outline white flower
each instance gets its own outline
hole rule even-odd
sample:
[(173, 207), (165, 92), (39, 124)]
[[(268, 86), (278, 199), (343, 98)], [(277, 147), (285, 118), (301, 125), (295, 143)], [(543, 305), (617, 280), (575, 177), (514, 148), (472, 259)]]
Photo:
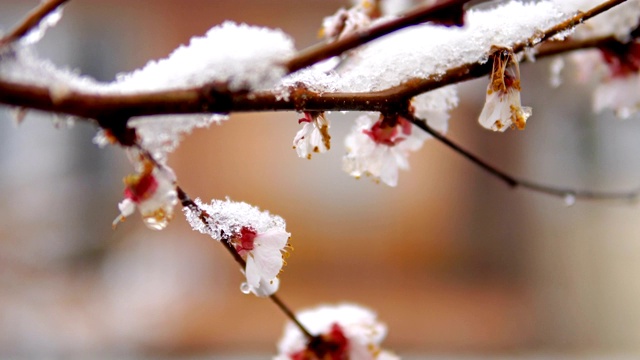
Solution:
[(121, 213), (113, 222), (114, 228), (120, 222), (125, 220), (125, 218), (133, 214), (137, 207), (142, 216), (146, 226), (155, 230), (160, 230), (164, 229), (172, 218), (174, 208), (178, 201), (175, 182), (175, 176), (172, 170), (165, 166), (159, 167), (147, 159), (140, 159), (140, 172), (125, 177), (124, 182), (126, 187), (124, 193), (125, 199), (117, 205)]
[(520, 95), (520, 77), (518, 64), (513, 53), (510, 49), (503, 48), (493, 49), (491, 57), (493, 62), (493, 67), (491, 75), (491, 79), (487, 89), (487, 94), (484, 107), (479, 117), (479, 123), (485, 128), (502, 132), (511, 127), (517, 128), (521, 130), (525, 128), (527, 119), (531, 114), (531, 108), (521, 106)]
[(370, 115), (364, 115), (356, 119), (356, 125), (345, 141), (347, 153), (343, 159), (343, 169), (352, 176), (358, 178), (364, 175), (372, 176), (376, 180), (380, 180), (390, 186), (397, 186), (399, 168), (405, 170), (410, 167), (407, 159), (410, 152), (419, 150), (427, 136), (407, 120), (399, 116), (391, 117), (382, 116), (377, 120)]
[(296, 316), (301, 324), (313, 335), (315, 341), (309, 342), (295, 325), (291, 323), (286, 325), (284, 334), (278, 345), (279, 355), (274, 359), (279, 360), (304, 359), (337, 359), (366, 360), (399, 359), (395, 355), (380, 349), (380, 344), (386, 335), (387, 330), (385, 325), (377, 321), (376, 314), (365, 308), (350, 304), (342, 304), (337, 306), (321, 306), (315, 309), (301, 312)]
[(224, 241), (228, 246), (232, 247), (245, 262), (245, 267), (243, 271), (247, 279), (241, 286), (241, 291), (247, 294), (252, 293), (262, 297), (271, 295), (278, 290), (279, 281), (277, 277), (285, 263), (282, 256), (287, 257), (288, 240), (291, 235), (285, 230), (286, 224), (282, 218), (271, 214), (247, 203), (228, 200), (214, 200), (209, 204), (205, 204), (199, 199), (194, 199), (195, 206), (189, 206), (182, 208), (188, 221), (194, 230), (209, 235), (217, 241)]
[(244, 226), (238, 236), (234, 237), (231, 241), (239, 255), (246, 261), (245, 273), (247, 281), (242, 287), (244, 293), (251, 292), (259, 296), (268, 296), (276, 292), (278, 288), (277, 276), (283, 267), (284, 262), (282, 253), (291, 234), (279, 229), (271, 229), (264, 233), (258, 233), (253, 229)]
[(619, 118), (627, 118), (640, 109), (640, 41), (635, 39), (625, 44), (611, 42), (600, 47), (598, 52), (583, 52), (575, 55), (571, 58), (579, 64), (589, 59), (596, 60), (595, 65), (592, 60), (590, 68), (583, 67), (579, 69), (580, 80), (585, 81), (589, 77), (596, 77), (599, 82), (593, 94), (593, 110), (599, 112), (605, 109), (613, 109)]
[(640, 110), (640, 74), (637, 73), (628, 75), (624, 77), (616, 77), (602, 83), (597, 86), (593, 94), (593, 110), (599, 112), (607, 108), (614, 110), (616, 115), (621, 119), (625, 119), (629, 117)]
[(323, 153), (330, 149), (330, 136), (328, 131), (330, 124), (322, 112), (304, 112), (304, 118), (299, 119), (299, 123), (304, 123), (303, 127), (296, 135), (293, 141), (293, 148), (296, 150), (299, 157), (304, 158), (311, 159), (311, 152)]

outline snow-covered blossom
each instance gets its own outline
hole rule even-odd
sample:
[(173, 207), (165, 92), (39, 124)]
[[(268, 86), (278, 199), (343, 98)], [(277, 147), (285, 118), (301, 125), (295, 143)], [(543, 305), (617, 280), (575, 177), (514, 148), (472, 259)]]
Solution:
[(413, 111), (413, 115), (421, 119), (426, 120), (429, 126), (435, 130), (443, 134), (447, 132), (448, 128), (448, 123), (450, 116), (449, 112), (457, 106), (459, 101), (456, 85), (450, 85), (445, 87), (424, 93), (413, 98), (411, 104)]
[(611, 108), (619, 118), (627, 118), (640, 110), (640, 41), (635, 39), (627, 43), (609, 42), (601, 46), (596, 50), (581, 51), (571, 54), (570, 58), (577, 68), (577, 78), (579, 82), (585, 83), (592, 79), (596, 80), (597, 84), (593, 92), (593, 109), (596, 113)]
[(479, 123), (485, 128), (502, 132), (511, 127), (516, 128), (521, 130), (525, 128), (527, 119), (531, 114), (531, 108), (521, 106), (520, 95), (520, 76), (518, 63), (511, 49), (505, 48), (494, 48), (491, 57), (493, 65), (484, 106), (479, 118)]
[(380, 15), (378, 7), (375, 0), (359, 0), (355, 6), (347, 10), (343, 8), (339, 9), (334, 15), (324, 18), (319, 35), (329, 40), (335, 40), (368, 27), (373, 19)]
[(381, 116), (377, 119), (371, 114), (367, 114), (356, 119), (356, 125), (345, 141), (347, 152), (343, 159), (343, 169), (352, 176), (358, 178), (364, 175), (372, 176), (376, 180), (380, 180), (386, 184), (393, 187), (397, 185), (399, 169), (409, 169), (408, 156), (410, 152), (418, 150), (422, 145), (427, 136), (407, 120), (399, 116)]
[(175, 182), (176, 178), (172, 170), (165, 166), (159, 166), (143, 156), (139, 156), (139, 168), (137, 173), (129, 175), (124, 178), (125, 188), (124, 195), (126, 198), (117, 205), (121, 213), (113, 222), (114, 227), (127, 217), (133, 214), (137, 207), (143, 218), (145, 225), (151, 229), (160, 230), (164, 229), (173, 216), (173, 210), (178, 201)]
[(203, 204), (199, 198), (194, 201), (196, 207), (185, 207), (184, 211), (187, 219), (194, 230), (209, 235), (216, 240), (225, 242), (235, 250), (246, 263), (244, 271), (246, 282), (241, 285), (241, 290), (245, 293), (251, 292), (258, 296), (269, 296), (277, 291), (279, 282), (277, 277), (284, 264), (283, 256), (287, 256), (286, 249), (290, 233), (285, 231), (285, 223), (283, 219), (243, 202), (235, 202), (228, 200), (214, 200), (209, 204)]
[(635, 39), (626, 44), (614, 43), (608, 44), (599, 48), (602, 59), (606, 65), (607, 71), (594, 91), (593, 100), (593, 110), (599, 112), (606, 108), (613, 109), (618, 117), (623, 118), (627, 118), (633, 114), (640, 110), (640, 41)]
[(384, 360), (399, 359), (397, 356), (380, 348), (380, 344), (386, 335), (387, 330), (385, 325), (376, 319), (376, 314), (370, 310), (353, 304), (343, 304), (335, 306), (324, 306), (300, 312), (297, 317), (300, 323), (314, 336), (314, 340), (308, 341), (298, 328), (292, 322), (286, 325), (284, 334), (278, 345), (279, 354), (273, 360), (322, 360), (326, 359), (335, 360), (349, 359), (354, 360)]
[(293, 147), (296, 151), (299, 157), (304, 158), (311, 159), (311, 152), (323, 153), (330, 149), (330, 140), (331, 138), (328, 131), (330, 126), (329, 120), (325, 117), (323, 112), (305, 112), (303, 118), (299, 119), (298, 123), (304, 123), (303, 128), (297, 132), (293, 142)]

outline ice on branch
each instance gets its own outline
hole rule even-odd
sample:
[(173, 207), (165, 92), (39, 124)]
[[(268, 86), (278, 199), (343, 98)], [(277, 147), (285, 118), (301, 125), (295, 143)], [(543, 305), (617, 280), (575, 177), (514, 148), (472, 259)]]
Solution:
[(513, 52), (507, 48), (496, 48), (491, 55), (491, 60), (493, 65), (484, 106), (479, 117), (479, 123), (484, 127), (491, 130), (504, 132), (507, 128), (516, 128), (522, 131), (525, 127), (527, 118), (531, 115), (531, 108), (521, 106), (520, 95), (520, 76), (518, 63)]
[(184, 207), (184, 214), (194, 230), (210, 236), (216, 240), (227, 242), (247, 264), (245, 268), (246, 282), (241, 285), (242, 291), (246, 293), (252, 292), (258, 296), (268, 296), (276, 292), (278, 288), (278, 275), (284, 264), (283, 258), (290, 234), (285, 230), (285, 221), (281, 218), (243, 202), (235, 202), (228, 200), (214, 200), (209, 204), (202, 203), (200, 199), (195, 199), (196, 208), (190, 207)]
[(298, 123), (303, 124), (303, 128), (298, 131), (293, 141), (293, 147), (296, 151), (299, 157), (304, 158), (311, 159), (312, 153), (324, 153), (330, 149), (330, 141), (331, 137), (329, 133), (330, 122), (325, 116), (323, 112), (304, 112), (304, 117), (299, 119)]
[(375, 313), (368, 309), (353, 304), (342, 304), (335, 306), (321, 306), (317, 308), (300, 312), (296, 317), (300, 322), (315, 337), (309, 341), (294, 324), (288, 323), (285, 328), (284, 334), (278, 345), (279, 354), (273, 360), (303, 360), (339, 359), (362, 360), (385, 360), (400, 359), (396, 355), (381, 349), (380, 345), (387, 332), (386, 326), (377, 320)]
[[(640, 20), (640, 0), (630, 0), (618, 5), (604, 13), (590, 19), (578, 26), (576, 28), (572, 35), (573, 39), (581, 39), (614, 36), (621, 41), (628, 41), (630, 32), (637, 27)], [(581, 11), (586, 11), (602, 3), (602, 0), (554, 0), (562, 11), (569, 13)]]
[(132, 73), (119, 76), (117, 81), (114, 85), (115, 89), (130, 92), (192, 87), (214, 83), (226, 83), (231, 91), (246, 90), (260, 90), (271, 86), (285, 74), (285, 69), (281, 64), (295, 52), (292, 39), (281, 31), (227, 21), (211, 29), (202, 37), (193, 37), (187, 46), (181, 46), (172, 52), (168, 58), (150, 62), (143, 68)]
[(152, 229), (159, 230), (165, 229), (172, 217), (174, 208), (178, 201), (175, 183), (176, 179), (172, 170), (165, 166), (158, 166), (144, 155), (133, 149), (129, 149), (129, 155), (137, 168), (135, 173), (124, 178), (125, 188), (124, 194), (125, 199), (117, 205), (121, 213), (113, 222), (114, 227), (128, 216), (132, 215), (137, 207), (146, 226)]
[(401, 116), (395, 115), (386, 116), (382, 115), (378, 117), (374, 114), (366, 114), (356, 119), (356, 124), (345, 140), (347, 152), (343, 159), (343, 169), (352, 176), (358, 178), (364, 175), (370, 176), (376, 181), (380, 180), (386, 184), (393, 187), (397, 185), (399, 169), (407, 170), (409, 168), (408, 157), (410, 152), (418, 150), (428, 136), (422, 131)]
[(512, 1), (490, 7), (472, 8), (466, 12), (464, 27), (449, 27), (427, 24), (410, 27), (385, 36), (364, 46), (343, 62), (337, 70), (326, 73), (326, 66), (319, 66), (297, 72), (284, 80), (282, 85), (293, 86), (300, 82), (312, 91), (325, 92), (341, 91), (346, 92), (366, 92), (383, 90), (406, 82), (413, 78), (434, 79), (443, 76), (448, 69), (474, 63), (487, 61), (493, 46), (512, 46), (517, 43), (524, 43), (539, 36), (541, 32), (570, 17), (574, 12), (568, 13), (559, 9), (557, 5), (557, 1), (524, 2)]

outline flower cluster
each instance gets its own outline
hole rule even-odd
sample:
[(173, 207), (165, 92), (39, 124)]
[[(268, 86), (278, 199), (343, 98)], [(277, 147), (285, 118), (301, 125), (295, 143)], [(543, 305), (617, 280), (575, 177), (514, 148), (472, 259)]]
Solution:
[(531, 108), (521, 106), (520, 93), (520, 76), (518, 63), (512, 50), (508, 48), (494, 48), (490, 57), (493, 65), (489, 84), (487, 90), (487, 94), (484, 106), (479, 118), (479, 123), (484, 127), (491, 130), (504, 132), (507, 128), (516, 128), (521, 130), (525, 128), (527, 119), (531, 114)]
[(296, 135), (293, 142), (293, 147), (296, 151), (299, 157), (304, 158), (311, 159), (311, 152), (324, 153), (330, 149), (330, 140), (331, 138), (328, 131), (330, 126), (330, 124), (322, 112), (304, 112), (304, 117), (298, 120), (299, 124), (304, 123), (303, 127)]
[(241, 290), (245, 293), (252, 293), (262, 297), (271, 295), (277, 291), (279, 284), (277, 277), (284, 264), (283, 256), (286, 255), (285, 249), (288, 245), (289, 233), (285, 231), (285, 223), (283, 219), (243, 202), (214, 200), (209, 204), (204, 204), (196, 198), (194, 207), (185, 207), (184, 212), (193, 229), (202, 233), (209, 235), (216, 240), (223, 241), (235, 251), (246, 262), (244, 273), (247, 281), (241, 285)]
[(422, 145), (427, 136), (407, 120), (397, 115), (388, 116), (382, 115), (377, 119), (369, 114), (356, 118), (356, 125), (345, 141), (347, 153), (343, 159), (343, 169), (351, 175), (357, 178), (367, 175), (381, 181), (390, 186), (397, 186), (399, 169), (409, 169), (408, 156), (410, 152), (418, 150)]
[(349, 359), (354, 360), (388, 360), (399, 359), (395, 355), (380, 348), (380, 344), (386, 335), (386, 326), (377, 321), (375, 313), (365, 308), (350, 304), (343, 304), (336, 306), (322, 306), (315, 309), (300, 312), (297, 316), (298, 320), (315, 336), (310, 340), (306, 339), (297, 327), (291, 323), (286, 325), (284, 334), (278, 345), (279, 355), (274, 360), (322, 360), (326, 359), (335, 360)]
[(137, 207), (142, 217), (145, 225), (151, 229), (160, 230), (164, 229), (172, 218), (174, 208), (178, 201), (175, 180), (175, 175), (171, 169), (166, 166), (157, 164), (144, 155), (137, 151), (129, 150), (130, 158), (137, 168), (137, 173), (126, 176), (123, 180), (125, 185), (124, 198), (118, 205), (121, 214), (112, 222), (114, 227), (128, 216), (132, 215)]

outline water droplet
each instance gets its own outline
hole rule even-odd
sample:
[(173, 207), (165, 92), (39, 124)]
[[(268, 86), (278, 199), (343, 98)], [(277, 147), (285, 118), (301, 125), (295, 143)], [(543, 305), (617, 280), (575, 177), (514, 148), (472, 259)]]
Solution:
[(240, 287), (241, 292), (245, 294), (249, 294), (251, 292), (251, 288), (249, 284), (247, 282), (243, 282)]
[(576, 197), (574, 193), (566, 193), (564, 196), (564, 202), (567, 207), (573, 206), (574, 205), (576, 201)]

